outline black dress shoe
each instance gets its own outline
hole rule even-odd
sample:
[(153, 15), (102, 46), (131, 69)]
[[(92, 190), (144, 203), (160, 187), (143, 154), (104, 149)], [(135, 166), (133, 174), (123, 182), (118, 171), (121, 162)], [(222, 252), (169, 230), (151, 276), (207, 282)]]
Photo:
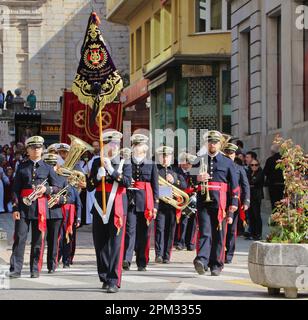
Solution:
[(14, 279), (16, 279), (21, 277), (21, 274), (17, 272), (10, 272), (9, 277), (9, 278)]
[(34, 272), (32, 273), (31, 274), (31, 278), (39, 278), (40, 275), (38, 274), (40, 273)]
[(123, 268), (125, 271), (129, 271), (130, 269), (130, 263), (127, 261), (123, 261)]
[(165, 264), (170, 264), (170, 260), (166, 259), (164, 259), (163, 262)]
[(54, 270), (50, 269), (52, 270), (48, 270), (48, 274), (52, 274), (56, 271)]
[(157, 256), (155, 260), (156, 263), (163, 263), (163, 258), (161, 256)]
[(181, 251), (185, 249), (180, 245), (178, 245), (174, 248), (176, 248), (176, 250)]
[(204, 275), (207, 270), (206, 269), (206, 268), (200, 260), (196, 260), (195, 259), (194, 264), (195, 269), (199, 275)]
[(211, 276), (219, 276), (221, 272), (221, 270), (217, 269), (213, 269), (215, 270), (211, 270)]
[(146, 268), (147, 267), (138, 267), (138, 271), (147, 271)]
[(103, 284), (102, 289), (104, 290), (108, 290), (110, 286), (108, 285), (110, 284), (104, 283)]
[(109, 286), (108, 290), (107, 288), (107, 293), (116, 293), (120, 290), (119, 289), (117, 286)]
[(70, 265), (68, 264), (64, 264), (63, 267), (64, 269), (69, 268), (70, 268)]

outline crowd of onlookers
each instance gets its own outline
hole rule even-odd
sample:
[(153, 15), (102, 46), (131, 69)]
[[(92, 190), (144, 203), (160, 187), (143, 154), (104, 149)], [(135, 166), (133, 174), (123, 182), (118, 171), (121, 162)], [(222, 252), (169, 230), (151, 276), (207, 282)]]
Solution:
[[(0, 109), (5, 109), (9, 110), (13, 108), (14, 102), (14, 95), (11, 90), (8, 90), (6, 94), (3, 92), (3, 88), (0, 88)], [(36, 98), (34, 90), (31, 90), (26, 100), (25, 108), (32, 110), (35, 110), (36, 108), (37, 98)]]
[(244, 231), (243, 227), (241, 231), (249, 239), (258, 240), (262, 238), (262, 228), (261, 207), (262, 201), (264, 198), (264, 187), (268, 187), (271, 204), (273, 210), (275, 207), (275, 203), (283, 198), (284, 188), (284, 182), (282, 170), (276, 170), (276, 162), (281, 158), (278, 145), (272, 145), (271, 150), (272, 155), (266, 160), (263, 170), (256, 154), (254, 151), (245, 152), (243, 142), (238, 139), (237, 144), (239, 148), (237, 154), (235, 162), (240, 165), (245, 167), (250, 187), (250, 208), (246, 211), (246, 216), (248, 224), (248, 228)]

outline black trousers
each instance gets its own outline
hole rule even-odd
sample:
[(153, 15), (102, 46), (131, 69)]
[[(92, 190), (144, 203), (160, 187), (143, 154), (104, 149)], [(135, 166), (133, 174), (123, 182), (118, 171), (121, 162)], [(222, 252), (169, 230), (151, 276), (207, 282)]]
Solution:
[(144, 214), (144, 212), (136, 212), (135, 208), (131, 208), (128, 212), (126, 228), (125, 239), (125, 247), (124, 260), (130, 263), (132, 262), (133, 254), (135, 249), (136, 255), (136, 263), (138, 267), (146, 267), (149, 261), (150, 239), (150, 228), (147, 224)]
[(76, 225), (74, 222), (73, 229), (73, 233), (71, 237), (71, 245), (70, 260), (70, 264), (73, 264), (73, 260), (75, 255), (77, 239), (77, 230)]
[(155, 222), (155, 251), (156, 257), (160, 256), (165, 260), (170, 260), (174, 241), (176, 225), (176, 219), (175, 210), (172, 206), (168, 205), (162, 205), (159, 209)]
[(231, 225), (227, 225), (227, 229), (226, 246), (226, 261), (231, 262), (233, 258), (236, 247), (236, 242), (237, 238), (238, 226), (239, 214), (237, 211), (234, 215), (233, 222)]
[(43, 261), (44, 247), (45, 239), (45, 235), (43, 236), (41, 232), (38, 228), (38, 220), (31, 220), (22, 218), (19, 220), (15, 221), (15, 225), (14, 242), (12, 249), (12, 254), (10, 260), (10, 271), (13, 272), (21, 273), (23, 267), (25, 248), (30, 225), (31, 224), (32, 237), (31, 242), (30, 265), (30, 273), (37, 273), (41, 272)]
[(67, 236), (66, 232), (69, 216), (67, 213), (65, 219), (63, 219), (60, 227), (59, 244), (58, 257), (58, 261), (62, 260), (63, 265), (69, 266), (71, 263), (71, 258), (73, 242), (73, 235), (69, 234)]
[(218, 209), (199, 208), (197, 218), (198, 216), (199, 231), (197, 245), (197, 256), (195, 259), (201, 261), (205, 267), (208, 266), (212, 270), (218, 269), (222, 270), (224, 265), (225, 253), (226, 227), (226, 221), (224, 220), (220, 229), (219, 227), (219, 223), (217, 218), (218, 214)]
[(262, 227), (261, 208), (261, 200), (253, 200), (252, 198), (250, 207), (248, 210), (249, 221), (251, 236), (255, 237), (259, 237), (262, 236)]
[(196, 233), (197, 229), (196, 216), (194, 215), (190, 217), (184, 216), (182, 216), (181, 219), (180, 223), (176, 226), (175, 243), (177, 245), (181, 247), (182, 248), (186, 247), (189, 251), (195, 250), (196, 246)]
[(93, 214), (93, 222), (92, 226), (93, 230), (93, 239), (95, 248), (97, 263), (97, 268), (100, 281), (109, 285), (121, 287), (122, 266), (124, 251), (125, 229), (126, 221), (126, 217), (124, 217), (123, 226), (120, 230), (119, 234), (117, 234), (118, 230), (114, 225), (114, 214), (112, 213), (109, 218), (108, 224), (104, 224), (101, 217), (99, 215), (96, 211)]
[(64, 219), (50, 219), (48, 220), (47, 221), (47, 266), (48, 270), (56, 270), (58, 262), (59, 243), (60, 239), (60, 233), (62, 221)]
[(269, 191), (269, 194), (271, 202), (272, 209), (273, 211), (275, 207), (275, 203), (283, 199), (284, 190), (284, 186), (282, 185), (273, 185), (275, 186), (270, 186), (268, 187)]

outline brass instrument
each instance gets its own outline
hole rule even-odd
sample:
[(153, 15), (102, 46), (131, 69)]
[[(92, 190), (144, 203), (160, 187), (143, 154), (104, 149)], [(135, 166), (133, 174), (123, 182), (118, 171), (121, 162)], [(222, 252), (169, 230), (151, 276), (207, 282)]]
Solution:
[(23, 203), (28, 206), (32, 206), (31, 205), (34, 201), (38, 199), (38, 195), (40, 192), (41, 187), (45, 186), (47, 183), (48, 179), (45, 179), (40, 185), (36, 186), (33, 187), (34, 190), (33, 191), (29, 196), (25, 197), (23, 197)]
[(179, 210), (183, 210), (188, 206), (190, 199), (188, 194), (176, 187), (160, 176), (159, 177), (159, 184), (160, 186), (164, 186), (171, 187), (172, 189), (172, 197), (168, 197), (164, 196), (165, 197), (160, 197), (161, 200)]
[(70, 150), (64, 164), (59, 169), (58, 167), (57, 172), (59, 175), (66, 176), (70, 176), (76, 164), (84, 153), (87, 151), (93, 152), (94, 148), (87, 143), (80, 139), (72, 135), (68, 135), (71, 140)]
[(227, 145), (230, 141), (232, 138), (233, 137), (227, 134), (222, 134), (221, 145), (221, 150), (220, 152), (224, 154), (223, 150), (225, 149)]
[(85, 176), (82, 172), (75, 170), (73, 170), (71, 174), (68, 178), (68, 185), (62, 189), (56, 194), (51, 196), (51, 197), (48, 202), (48, 208), (50, 209), (54, 207), (58, 202), (58, 199), (62, 196), (66, 196), (69, 187), (72, 186), (78, 189), (80, 183), (86, 181), (86, 177)]
[(191, 196), (189, 200), (188, 206), (182, 211), (182, 215), (187, 217), (189, 218), (196, 214), (197, 210), (197, 195), (195, 191)]
[[(206, 202), (212, 202), (211, 197), (210, 199), (210, 194), (209, 190), (208, 179), (206, 182), (202, 182), (201, 185), (201, 195), (206, 195), (205, 203)], [(205, 163), (204, 158), (201, 158), (201, 163), (200, 170), (199, 174), (201, 175), (207, 173), (207, 165)]]

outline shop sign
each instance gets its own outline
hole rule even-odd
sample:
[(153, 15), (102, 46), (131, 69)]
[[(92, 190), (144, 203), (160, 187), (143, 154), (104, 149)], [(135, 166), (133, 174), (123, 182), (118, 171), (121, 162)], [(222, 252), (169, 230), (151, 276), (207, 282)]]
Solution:
[(212, 65), (182, 65), (182, 77), (185, 78), (204, 77), (213, 75)]

